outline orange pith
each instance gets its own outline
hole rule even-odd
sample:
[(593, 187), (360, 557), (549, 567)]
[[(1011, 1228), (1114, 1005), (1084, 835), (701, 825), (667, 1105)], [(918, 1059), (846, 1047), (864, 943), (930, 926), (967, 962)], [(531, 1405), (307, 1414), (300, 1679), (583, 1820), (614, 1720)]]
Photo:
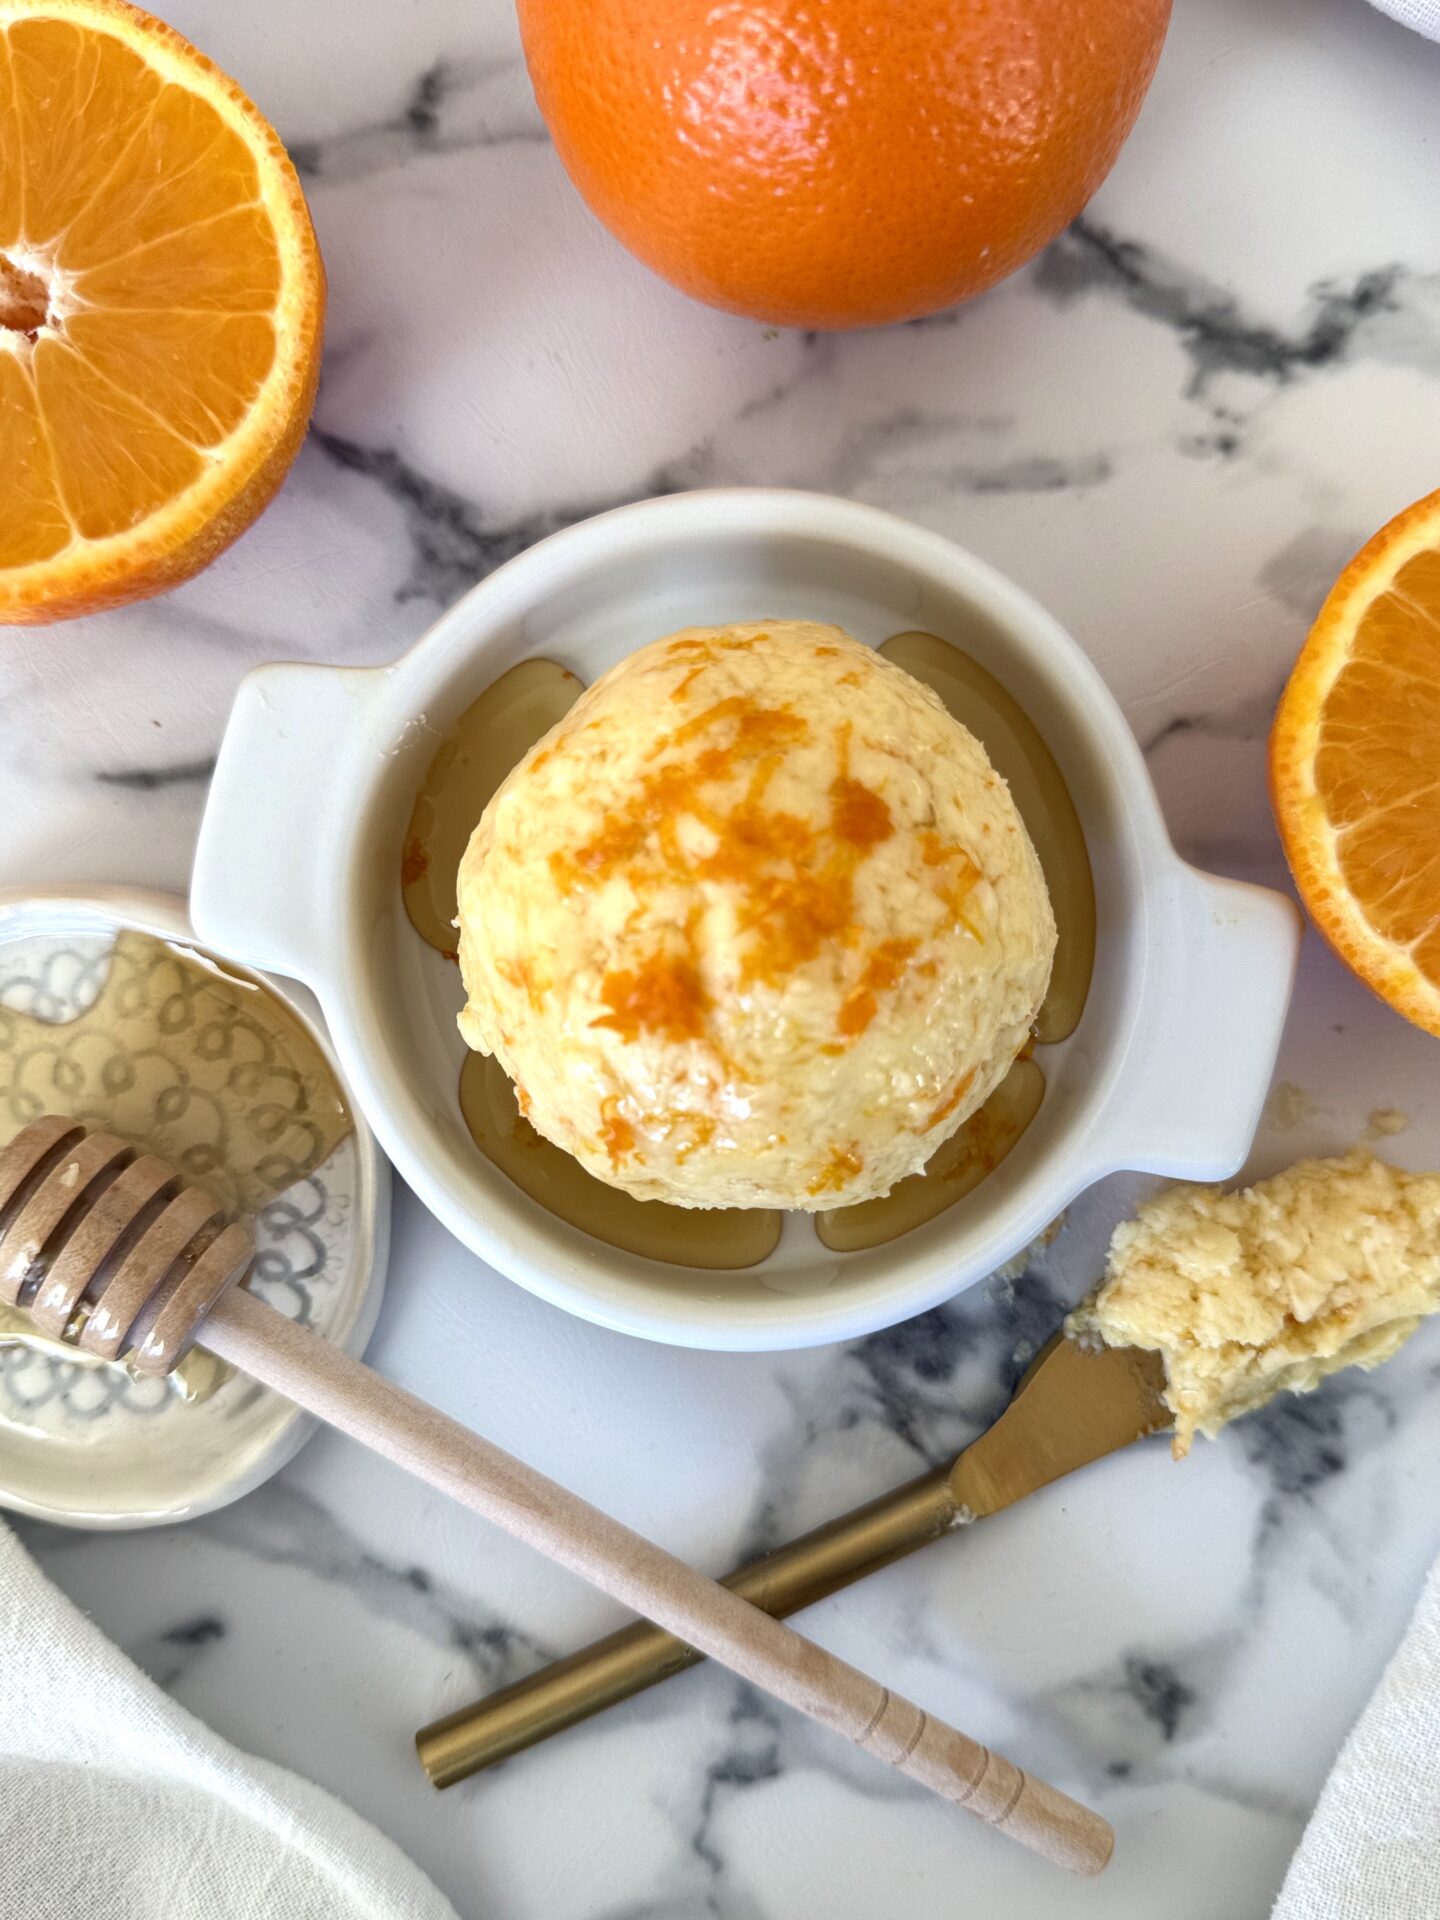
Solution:
[(1440, 496), (1437, 491), (1389, 522), (1348, 566), (1328, 596), (1282, 697), (1270, 740), (1270, 779), (1277, 822), (1301, 896), (1323, 934), (1364, 981), (1401, 1013), (1429, 1032), (1440, 1035)]
[(584, 199), (625, 246), (672, 283), (709, 304), (779, 324), (831, 328), (866, 326), (930, 313), (986, 288), (1026, 260), (1073, 219), (1108, 171), (1136, 116), (1160, 52), (1171, 0), (729, 0), (518, 0), (529, 73), (561, 159)]
[(187, 579), (242, 531), (273, 495), (299, 446), (314, 398), (324, 305), (324, 275), (298, 179), (276, 135), (235, 85), (164, 24), (119, 0), (0, 0), (0, 623), (42, 622), (134, 600)]

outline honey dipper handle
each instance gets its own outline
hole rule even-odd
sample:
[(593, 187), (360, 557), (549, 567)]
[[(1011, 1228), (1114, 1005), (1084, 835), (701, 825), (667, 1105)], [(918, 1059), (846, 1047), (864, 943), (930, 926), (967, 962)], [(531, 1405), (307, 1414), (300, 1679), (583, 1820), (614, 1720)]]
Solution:
[(241, 1290), (233, 1289), (215, 1305), (203, 1327), (202, 1342), (220, 1357), (582, 1577), (760, 1688), (897, 1767), (904, 1774), (1072, 1872), (1098, 1874), (1110, 1859), (1114, 1833), (1099, 1816), (941, 1722), (524, 1464)]
[[(640, 1620), (420, 1729), (415, 1736), (419, 1759), (436, 1788), (448, 1787), (700, 1662), (702, 1654), (649, 1621)], [(948, 1465), (929, 1473), (723, 1577), (722, 1583), (768, 1614), (783, 1619), (940, 1537), (958, 1522)]]

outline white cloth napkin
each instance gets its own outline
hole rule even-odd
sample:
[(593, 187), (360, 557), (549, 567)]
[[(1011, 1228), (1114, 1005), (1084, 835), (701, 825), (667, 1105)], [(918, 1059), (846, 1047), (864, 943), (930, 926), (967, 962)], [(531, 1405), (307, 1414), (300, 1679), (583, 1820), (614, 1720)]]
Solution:
[(44, 1577), (8, 1530), (0, 1524), (0, 1912), (10, 1920), (419, 1920), (456, 1920), (454, 1909), (395, 1846), (333, 1797), (275, 1765), (241, 1754), (168, 1698)]
[(1440, 1565), (1430, 1572), (1407, 1633), (1366, 1709), (1343, 1746), (1289, 1870), (1271, 1920), (1433, 1920), (1440, 1912)]
[(1440, 40), (1440, 0), (1372, 0), (1372, 4), (1395, 20), (1434, 40)]

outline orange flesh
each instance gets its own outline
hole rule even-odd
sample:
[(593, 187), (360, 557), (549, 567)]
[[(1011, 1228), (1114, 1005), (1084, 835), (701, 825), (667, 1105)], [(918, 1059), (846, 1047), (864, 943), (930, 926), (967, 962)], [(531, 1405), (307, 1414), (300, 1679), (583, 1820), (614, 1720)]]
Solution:
[(234, 85), (163, 24), (116, 0), (54, 0), (53, 14), (36, 1), (0, 13), (0, 590), (0, 617), (42, 620), (126, 600), (184, 578), (231, 540), (265, 504), (299, 444), (312, 396), (324, 283), (298, 184), (275, 136)]
[(1355, 632), (1349, 656), (1330, 689), (1321, 713), (1314, 779), (1328, 819), (1337, 832), (1336, 858), (1349, 889), (1378, 933), (1408, 951), (1421, 971), (1440, 983), (1440, 553), (1424, 552), (1405, 563), (1389, 589), (1373, 599)]
[(1411, 505), (1380, 530), (1343, 571), (1321, 609), (1282, 696), (1270, 736), (1269, 767), (1272, 802), (1285, 851), (1305, 907), (1340, 958), (1389, 1005), (1426, 1031), (1440, 1036), (1440, 495), (1439, 491)]
[[(73, 530), (93, 540), (129, 528), (201, 474), (203, 450), (222, 442), (253, 404), (275, 355), (275, 331), (268, 313), (280, 288), (280, 266), (274, 229), (258, 205), (259, 178), (252, 154), (207, 102), (169, 85), (120, 41), (58, 20), (20, 20), (0, 35), (0, 100), (9, 95), (8, 138), (0, 133), (0, 251), (15, 264), (51, 256), (74, 280), (74, 295), (86, 305), (22, 359), (7, 353), (0, 365), (0, 566), (49, 557), (69, 542)], [(110, 128), (104, 140), (76, 139), (81, 123)]]

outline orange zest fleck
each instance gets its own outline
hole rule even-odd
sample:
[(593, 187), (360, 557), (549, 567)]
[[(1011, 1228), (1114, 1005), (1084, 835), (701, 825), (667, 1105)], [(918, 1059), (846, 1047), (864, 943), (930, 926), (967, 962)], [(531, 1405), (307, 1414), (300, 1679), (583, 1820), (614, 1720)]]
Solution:
[(590, 1023), (593, 1027), (615, 1030), (624, 1040), (633, 1042), (643, 1033), (655, 1033), (670, 1041), (701, 1039), (705, 1034), (709, 999), (695, 964), (689, 957), (657, 952), (636, 970), (624, 969), (608, 972), (601, 985), (601, 998), (611, 1013)]
[(667, 1117), (670, 1130), (676, 1135), (675, 1160), (682, 1166), (694, 1151), (711, 1143), (717, 1123), (712, 1116), (687, 1112), (671, 1112)]
[(841, 775), (831, 786), (832, 826), (837, 837), (865, 850), (890, 838), (894, 829), (889, 807), (881, 796), (847, 775)]
[[(829, 819), (821, 825), (766, 804), (766, 794), (788, 751), (810, 739), (810, 723), (787, 707), (766, 707), (747, 695), (729, 695), (657, 739), (650, 756), (657, 763), (623, 804), (604, 817), (592, 838), (576, 850), (552, 853), (550, 867), (563, 891), (602, 884), (622, 874), (639, 894), (658, 884), (728, 883), (739, 890), (738, 925), (749, 938), (743, 964), (743, 981), (772, 983), (818, 955), (826, 942), (856, 940), (853, 876), (860, 861), (895, 831), (886, 800), (848, 773), (849, 726), (839, 729), (841, 771), (829, 790)], [(625, 1032), (643, 1000), (651, 1015), (644, 1023), (654, 1031), (687, 1001), (685, 993), (617, 974), (605, 985), (615, 1030)], [(678, 830), (685, 818), (706, 829), (714, 845), (697, 851)], [(748, 773), (742, 798), (726, 805), (713, 790)], [(686, 651), (703, 643), (682, 642), (675, 649)], [(608, 998), (612, 984), (623, 1005)]]
[(871, 1024), (878, 1010), (878, 994), (894, 988), (920, 944), (914, 939), (883, 941), (871, 954), (857, 984), (842, 1004), (837, 1020), (838, 1031), (847, 1039), (858, 1037)]
[(727, 748), (711, 749), (720, 756), (715, 771), (728, 771), (735, 760), (746, 760), (805, 739), (809, 730), (805, 721), (787, 708), (764, 708), (748, 695), (730, 695), (691, 718), (672, 733), (658, 741), (651, 758), (670, 747), (679, 747), (733, 720), (736, 734)]
[(633, 1152), (636, 1136), (632, 1125), (618, 1110), (618, 1098), (612, 1095), (603, 1100), (601, 1108), (601, 1140), (613, 1166), (618, 1166), (621, 1159)]
[(975, 1078), (975, 1068), (970, 1068), (956, 1083), (949, 1094), (937, 1105), (926, 1121), (921, 1131), (926, 1133), (940, 1124), (954, 1112), (968, 1092)]
[(947, 908), (954, 923), (961, 925), (978, 941), (983, 941), (983, 932), (966, 911), (969, 899), (982, 876), (982, 871), (965, 848), (956, 843), (945, 841), (934, 829), (927, 829), (921, 834), (922, 857), (927, 867), (943, 869), (934, 879), (934, 892)]
[(816, 875), (793, 869), (758, 875), (750, 883), (747, 902), (737, 918), (740, 929), (752, 936), (742, 968), (743, 983), (772, 983), (817, 957), (824, 945), (833, 941), (848, 943), (859, 936), (853, 920), (853, 890), (848, 872), (830, 867)]
[(497, 956), (494, 963), (496, 971), (508, 985), (523, 990), (532, 1009), (538, 1012), (543, 1007), (548, 990), (547, 983), (537, 977), (531, 964), (523, 958), (510, 959), (503, 956)]
[(844, 1148), (837, 1145), (831, 1148), (826, 1163), (809, 1184), (807, 1191), (812, 1197), (823, 1193), (840, 1191), (863, 1170), (863, 1158), (854, 1147)]

